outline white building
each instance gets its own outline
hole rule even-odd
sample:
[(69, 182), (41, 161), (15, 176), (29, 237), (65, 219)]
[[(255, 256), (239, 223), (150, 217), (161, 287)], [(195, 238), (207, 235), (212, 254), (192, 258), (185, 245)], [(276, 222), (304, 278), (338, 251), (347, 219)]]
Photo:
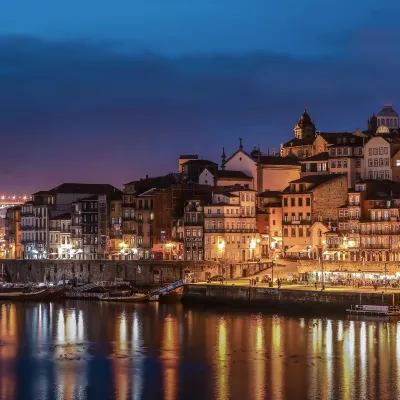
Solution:
[(66, 213), (49, 219), (49, 252), (48, 256), (52, 259), (67, 259), (71, 258), (71, 251), (72, 247), (71, 238), (71, 213)]
[(212, 204), (208, 205), (204, 207), (204, 224), (205, 260), (219, 260), (228, 263), (235, 263), (247, 261), (251, 261), (259, 257), (260, 253), (259, 248), (259, 238), (256, 217), (256, 191), (248, 189), (239, 189), (233, 191), (213, 194)]

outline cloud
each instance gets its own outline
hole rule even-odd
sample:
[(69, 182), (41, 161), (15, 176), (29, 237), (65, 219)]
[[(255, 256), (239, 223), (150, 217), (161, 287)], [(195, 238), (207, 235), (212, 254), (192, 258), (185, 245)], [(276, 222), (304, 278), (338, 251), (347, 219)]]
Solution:
[(304, 107), (308, 108), (320, 130), (354, 130), (365, 126), (367, 117), (389, 99), (396, 105), (399, 89), (396, 67), (398, 56), (394, 52), (389, 63), (369, 57), (368, 46), (356, 58), (351, 56), (359, 42), (354, 33), (339, 39), (346, 44), (346, 51), (337, 58), (303, 58), (267, 53), (195, 55), (169, 58), (141, 50), (131, 53), (117, 51), (112, 43), (50, 42), (31, 37), (0, 37), (0, 133), (2, 138), (3, 162), (0, 183), (3, 187), (32, 191), (53, 186), (63, 181), (81, 181), (110, 182), (116, 185), (147, 174), (152, 175), (176, 169), (178, 153), (198, 152), (204, 157), (218, 160), (222, 145), (232, 151), (236, 149), (238, 137), (243, 137), (246, 146), (275, 147), (292, 136), (293, 126)]

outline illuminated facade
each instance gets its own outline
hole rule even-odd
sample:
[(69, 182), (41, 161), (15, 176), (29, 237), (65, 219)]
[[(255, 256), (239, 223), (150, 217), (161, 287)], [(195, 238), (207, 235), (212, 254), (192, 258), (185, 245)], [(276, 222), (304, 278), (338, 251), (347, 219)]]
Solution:
[(111, 196), (110, 203), (109, 219), (110, 229), (109, 233), (110, 239), (110, 259), (118, 259), (122, 258), (121, 251), (123, 247), (122, 220), (123, 211), (122, 213), (122, 192), (116, 194)]
[(21, 241), (22, 237), (21, 230), (21, 206), (15, 206), (7, 209), (6, 213), (5, 222), (5, 242), (6, 249), (5, 254), (5, 258), (16, 259), (22, 259), (22, 246)]
[(48, 258), (53, 259), (69, 259), (72, 255), (71, 251), (72, 247), (71, 234), (71, 213), (66, 213), (55, 217), (51, 217), (49, 220), (49, 249)]
[(244, 188), (226, 192), (218, 193), (214, 193), (211, 204), (204, 206), (204, 237), (205, 259), (233, 263), (248, 261), (253, 261), (260, 257), (259, 236), (258, 234), (256, 212), (256, 191)]

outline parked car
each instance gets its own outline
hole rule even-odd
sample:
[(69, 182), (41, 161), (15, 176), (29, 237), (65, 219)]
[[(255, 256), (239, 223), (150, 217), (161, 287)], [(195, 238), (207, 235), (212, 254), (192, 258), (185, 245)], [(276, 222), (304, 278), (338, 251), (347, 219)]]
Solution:
[(223, 281), (223, 279), (224, 279), (222, 275), (215, 275), (208, 279), (208, 283), (214, 282)]

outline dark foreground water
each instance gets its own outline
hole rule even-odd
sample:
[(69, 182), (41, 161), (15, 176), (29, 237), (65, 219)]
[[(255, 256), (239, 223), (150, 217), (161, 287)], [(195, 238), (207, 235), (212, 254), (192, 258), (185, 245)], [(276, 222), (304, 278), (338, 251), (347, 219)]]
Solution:
[(187, 309), (179, 305), (146, 304), (141, 305), (103, 304), (98, 302), (71, 301), (64, 303), (42, 304), (0, 304), (0, 399), (75, 399), (258, 399), (400, 399), (400, 324), (396, 321), (305, 318), (276, 316), (257, 313)]

